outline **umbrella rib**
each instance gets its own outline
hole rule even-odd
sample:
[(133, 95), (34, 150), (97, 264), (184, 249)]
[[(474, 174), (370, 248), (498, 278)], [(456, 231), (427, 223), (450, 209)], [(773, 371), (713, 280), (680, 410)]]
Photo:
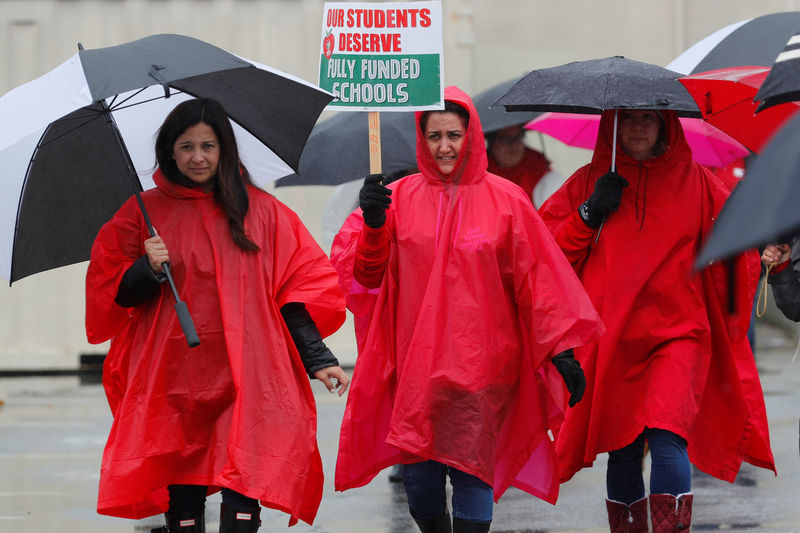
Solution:
[[(150, 102), (164, 99), (163, 95), (145, 100), (140, 101), (127, 105), (121, 105), (130, 100), (130, 97), (118, 104), (114, 107), (109, 109), (112, 111), (118, 111), (124, 109), (126, 109)], [(178, 91), (170, 94), (171, 96), (179, 94), (184, 94), (184, 91)], [(131, 98), (134, 96), (136, 95), (132, 95)]]
[[(53, 138), (42, 144), (37, 144), (37, 149), (47, 145), (77, 130), (99, 118), (103, 115), (98, 113), (88, 119), (84, 121), (72, 128), (58, 135)], [(73, 117), (76, 119), (85, 117)]]

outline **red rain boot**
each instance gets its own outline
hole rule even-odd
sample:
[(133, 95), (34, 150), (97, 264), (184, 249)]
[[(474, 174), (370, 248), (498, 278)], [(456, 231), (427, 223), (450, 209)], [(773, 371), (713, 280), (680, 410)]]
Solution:
[(647, 499), (643, 498), (629, 505), (620, 502), (606, 499), (606, 504), (608, 515), (610, 529), (611, 533), (648, 533)]
[(690, 532), (692, 509), (693, 494), (687, 493), (676, 496), (668, 494), (650, 494), (650, 508), (653, 533), (686, 533)]

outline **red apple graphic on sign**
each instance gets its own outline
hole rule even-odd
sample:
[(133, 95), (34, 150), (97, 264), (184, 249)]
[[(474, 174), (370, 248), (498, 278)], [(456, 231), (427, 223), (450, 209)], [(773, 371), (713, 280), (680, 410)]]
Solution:
[(326, 32), (326, 33), (322, 43), (323, 47), (323, 52), (327, 60), (331, 59), (333, 52), (335, 39), (331, 29)]

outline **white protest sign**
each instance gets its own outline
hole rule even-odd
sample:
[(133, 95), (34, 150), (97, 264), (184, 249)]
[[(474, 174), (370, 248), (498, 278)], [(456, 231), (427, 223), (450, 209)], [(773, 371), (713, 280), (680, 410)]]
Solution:
[(443, 108), (442, 61), (442, 4), (436, 0), (415, 2), (347, 2), (325, 3), (322, 28), (319, 76), (319, 86), (338, 96), (328, 108), (357, 111), (411, 111)]

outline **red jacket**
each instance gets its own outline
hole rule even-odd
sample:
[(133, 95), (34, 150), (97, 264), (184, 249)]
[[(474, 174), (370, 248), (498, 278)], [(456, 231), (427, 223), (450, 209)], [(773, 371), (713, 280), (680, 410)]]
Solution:
[(486, 173), (486, 153), (479, 118), (467, 94), (448, 86), (444, 97), (470, 110), (470, 121), (455, 169), (447, 176), (440, 173), (421, 132), (417, 131), (417, 158), (421, 172), (390, 184), (393, 193), (386, 224), (377, 233), (385, 239), (385, 269), (379, 288), (369, 290), (356, 281), (354, 270), (364, 226), (360, 209), (350, 216), (335, 239), (331, 256), (355, 319), (359, 352), (341, 430), (335, 485), (338, 491), (367, 484), (380, 470), (395, 463), (434, 459), (474, 475), (493, 486), (496, 500), (512, 484), (553, 503), (558, 493), (557, 463), (548, 430), (557, 431), (565, 401), (562, 379), (548, 359), (562, 350), (594, 340), (603, 328), (578, 280), (522, 190), (505, 179)]
[(144, 252), (143, 242), (149, 235), (136, 202), (132, 197), (100, 231), (93, 247), (86, 283), (86, 328), (90, 343), (113, 339), (104, 367), (104, 385), (114, 419), (103, 457), (98, 500), (99, 513), (138, 519), (166, 511), (168, 503), (167, 484), (196, 484), (230, 488), (291, 515), (290, 524), (300, 519), (312, 524), (322, 495), (323, 474), (316, 439), (316, 409), (308, 377), (278, 309), (287, 302), (304, 302), (323, 336), (333, 333), (344, 321), (344, 301), (330, 263), (296, 215), (269, 194), (250, 186), (250, 207), (244, 224), (250, 238), (262, 248), (258, 253), (241, 251), (231, 238), (227, 217), (211, 194), (175, 185), (156, 173), (157, 188), (142, 193), (152, 221), (170, 251), (170, 266), (181, 298), (186, 301), (201, 341), (200, 347), (188, 349), (173, 308), (175, 301), (166, 283), (152, 300), (128, 310), (113, 302), (122, 274)]
[(525, 191), (529, 198), (533, 199), (533, 193), (536, 186), (543, 176), (550, 171), (550, 163), (543, 154), (530, 148), (526, 148), (523, 158), (518, 164), (512, 167), (500, 167), (492, 157), (488, 158), (488, 172), (501, 176), (517, 184)]
[(608, 330), (598, 342), (575, 351), (587, 374), (587, 392), (582, 402), (569, 411), (557, 442), (565, 481), (595, 460), (597, 454), (621, 448), (632, 442), (646, 426), (667, 429), (687, 439), (689, 458), (699, 469), (732, 482), (743, 460), (774, 470), (763, 398), (755, 362), (746, 337), (758, 272), (758, 258), (749, 253), (736, 259), (736, 280), (740, 282), (734, 314), (729, 314), (727, 274), (721, 262), (694, 274), (691, 266), (729, 192), (711, 172), (694, 162), (675, 113), (665, 112), (668, 148), (663, 155), (639, 163), (617, 148), (617, 172), (628, 180), (619, 210), (610, 215), (598, 233), (584, 224), (576, 210), (590, 195), (598, 178), (610, 169), (613, 112), (606, 112), (601, 119), (600, 132), (591, 164), (580, 169), (541, 207), (540, 214), (580, 277)]

